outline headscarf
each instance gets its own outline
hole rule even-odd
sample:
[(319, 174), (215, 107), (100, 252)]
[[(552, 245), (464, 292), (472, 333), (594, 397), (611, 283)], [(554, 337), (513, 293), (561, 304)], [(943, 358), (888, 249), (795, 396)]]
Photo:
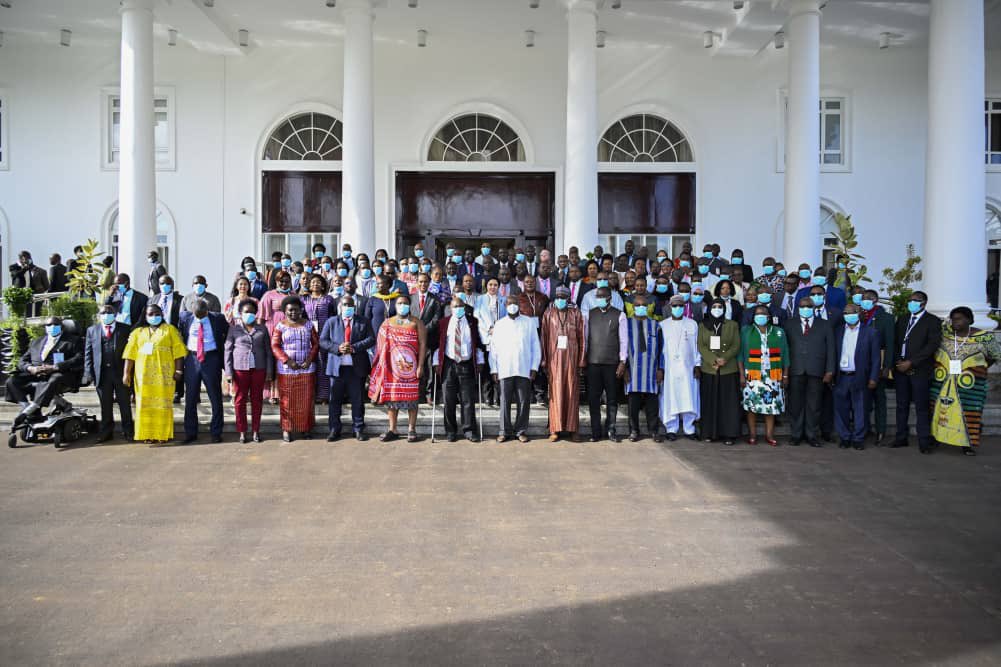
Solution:
[[(711, 331), (715, 334), (717, 331), (721, 330), (722, 325), (726, 322), (725, 309), (725, 301), (721, 297), (717, 297), (712, 300), (710, 305), (705, 309), (703, 319), (703, 324)], [(712, 315), (711, 310), (717, 304), (724, 309), (724, 313), (722, 317), (716, 317)]]

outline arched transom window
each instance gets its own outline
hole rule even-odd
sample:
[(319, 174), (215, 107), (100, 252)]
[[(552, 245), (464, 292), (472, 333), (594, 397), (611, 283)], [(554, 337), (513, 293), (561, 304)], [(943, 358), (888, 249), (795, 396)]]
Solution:
[(505, 162), (526, 161), (524, 147), (518, 135), (508, 124), (491, 115), (475, 113), (457, 116), (445, 123), (434, 136), (428, 150), (428, 161), (473, 162), (485, 162), (496, 161)]
[(278, 125), (269, 138), (264, 149), (263, 160), (291, 160), (340, 161), (342, 157), (342, 122), (333, 117), (319, 112), (305, 112), (290, 117)]
[(658, 116), (649, 114), (635, 114), (621, 119), (608, 128), (600, 140), (598, 148), (598, 162), (662, 163), (694, 162), (694, 157), (688, 140), (675, 125)]

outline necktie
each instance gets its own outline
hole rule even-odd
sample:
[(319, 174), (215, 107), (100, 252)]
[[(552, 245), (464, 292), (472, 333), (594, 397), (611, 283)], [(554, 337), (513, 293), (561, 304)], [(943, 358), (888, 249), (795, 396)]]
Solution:
[(455, 329), (455, 333), (453, 339), (453, 356), (456, 362), (461, 362), (462, 358), (461, 351), (461, 341), (462, 331), (461, 322), (457, 322)]
[(197, 335), (196, 356), (199, 363), (203, 363), (205, 359), (204, 340), (204, 327), (200, 322)]
[(576, 298), (577, 288), (578, 282), (573, 282), (575, 283), (571, 283), (571, 301), (575, 303), (576, 303)]
[(350, 344), (351, 338), (351, 319), (344, 319), (345, 328), (344, 337), (344, 342)]
[(112, 327), (109, 325), (105, 325), (105, 339), (110, 339), (110, 338), (112, 334)]
[(804, 332), (803, 330), (804, 335), (809, 335), (811, 328), (810, 321), (808, 320), (804, 320)]
[(54, 347), (55, 342), (54, 338), (48, 337), (42, 351), (42, 360), (44, 361), (49, 355)]
[(425, 306), (426, 295), (422, 294), (421, 293), (419, 306), (420, 310), (421, 315), (422, 314)]

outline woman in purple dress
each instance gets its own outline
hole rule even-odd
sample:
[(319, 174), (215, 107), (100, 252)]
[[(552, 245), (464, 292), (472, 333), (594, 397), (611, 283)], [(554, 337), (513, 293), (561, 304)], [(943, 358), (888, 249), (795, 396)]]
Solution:
[[(275, 275), (276, 289), (268, 291), (261, 297), (259, 305), (259, 321), (267, 327), (269, 334), (273, 334), (278, 323), (284, 319), (285, 314), (281, 306), (282, 301), (291, 294), (292, 278), (286, 270), (279, 270)], [(266, 389), (266, 395), (272, 405), (278, 404), (279, 390), (276, 383)]]
[[(302, 299), (307, 317), (318, 334), (322, 331), (327, 319), (336, 313), (336, 302), (333, 297), (328, 294), (328, 282), (322, 275), (313, 274), (308, 283), (309, 291)], [(315, 400), (316, 404), (329, 402), (330, 380), (325, 371), (328, 352), (321, 350), (319, 354), (319, 371), (316, 376)]]

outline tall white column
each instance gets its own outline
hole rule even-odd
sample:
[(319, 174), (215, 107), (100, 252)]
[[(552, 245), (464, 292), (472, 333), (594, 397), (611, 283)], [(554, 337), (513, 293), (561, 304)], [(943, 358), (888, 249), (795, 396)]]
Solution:
[(120, 97), (121, 102), (118, 235), (119, 258), (119, 271), (130, 274), (134, 286), (143, 291), (148, 270), (147, 254), (156, 248), (155, 138), (154, 133), (153, 0), (122, 0), (121, 7), (122, 24)]
[(788, 55), (788, 100), (785, 149), (784, 238), (783, 260), (788, 267), (807, 261), (813, 268), (820, 263), (822, 254), (819, 215), (819, 71), (820, 12), (818, 0), (792, 0), (789, 4), (789, 19), (787, 31)]
[(374, 192), (373, 69), (373, 13), (371, 0), (346, 0), (342, 3), (345, 26), (344, 51), (343, 101), (344, 119), (342, 201), (341, 229), (343, 242), (351, 243), (354, 251), (375, 252)]
[(566, 144), (564, 206), (564, 229), (561, 247), (578, 246), (582, 254), (590, 251), (598, 241), (597, 136), (596, 48), (597, 8), (595, 0), (566, 0), (568, 11), (568, 69), (566, 103)]
[(985, 180), (983, 118), (985, 85), (984, 36), (984, 6), (982, 2), (962, 0), (932, 0), (930, 10), (927, 152), (923, 260), (923, 287), (929, 297), (928, 309), (940, 314), (964, 304), (974, 310), (978, 324), (994, 326), (987, 319), (986, 286)]

